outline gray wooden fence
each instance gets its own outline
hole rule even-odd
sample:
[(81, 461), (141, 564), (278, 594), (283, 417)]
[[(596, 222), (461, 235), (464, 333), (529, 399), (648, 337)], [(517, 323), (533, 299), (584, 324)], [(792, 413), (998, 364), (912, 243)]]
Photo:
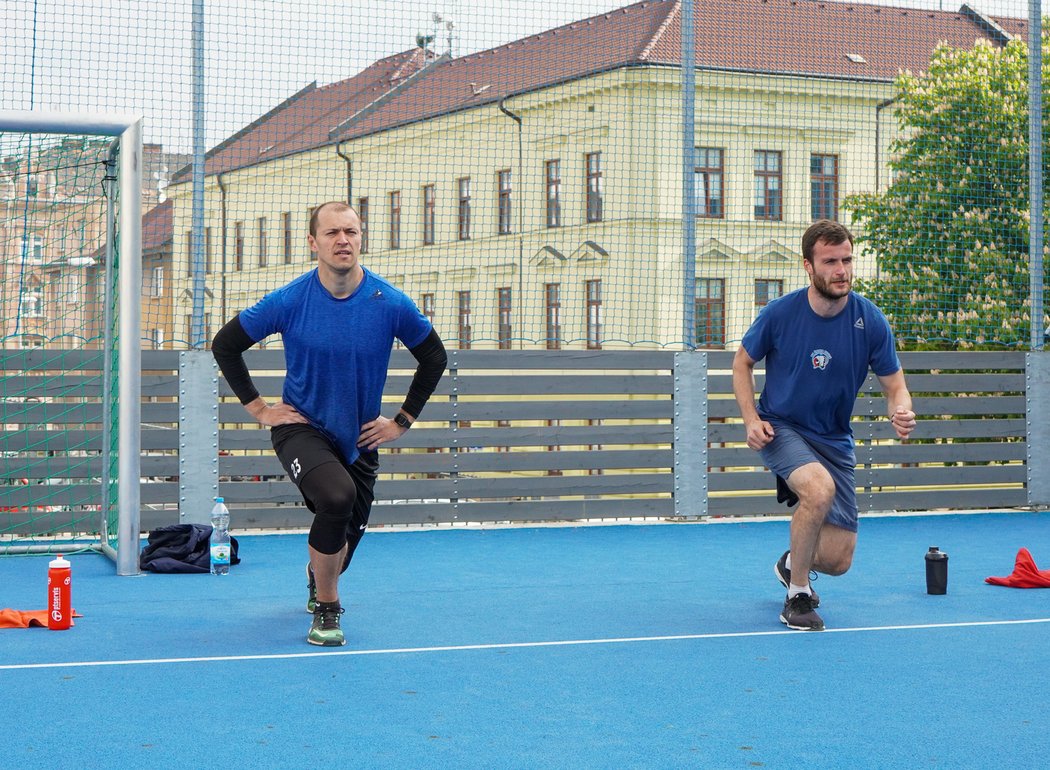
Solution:
[[(449, 369), (418, 423), (383, 454), (372, 524), (705, 518), (788, 513), (775, 499), (772, 476), (746, 446), (731, 387), (731, 352), (605, 351), (465, 351), (451, 351)], [(876, 379), (870, 376), (854, 410), (860, 510), (998, 509), (1048, 504), (1047, 354), (1018, 352), (902, 353), (921, 426), (904, 445), (893, 437)], [(237, 529), (307, 527), (311, 518), (270, 449), (269, 431), (254, 424), (218, 376), (206, 351), (147, 351), (143, 353), (141, 528), (206, 519), (212, 494), (222, 494), (230, 505)], [(0, 487), (0, 532), (32, 534), (45, 500), (52, 526), (90, 532), (101, 470), (101, 357), (95, 352), (4, 351), (0, 472), (8, 483)], [(280, 350), (250, 351), (248, 361), (262, 395), (276, 399), (282, 384), (283, 357)], [(384, 412), (392, 416), (408, 386), (415, 362), (407, 352), (395, 350)]]

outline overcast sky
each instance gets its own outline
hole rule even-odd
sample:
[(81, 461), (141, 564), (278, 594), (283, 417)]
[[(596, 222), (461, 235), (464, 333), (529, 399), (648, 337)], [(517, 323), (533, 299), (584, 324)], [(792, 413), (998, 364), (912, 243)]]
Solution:
[[(207, 144), (210, 148), (313, 80), (322, 85), (354, 75), (375, 60), (413, 47), (418, 33), (438, 34), (437, 51), (447, 51), (449, 30), (432, 19), (437, 12), (453, 24), (453, 55), (465, 55), (629, 4), (631, 0), (206, 0), (206, 31)], [(136, 112), (145, 115), (145, 141), (163, 143), (169, 149), (185, 152), (191, 150), (192, 124), (191, 0), (0, 0), (0, 108)], [(1028, 16), (1028, 0), (969, 0), (989, 15)], [(915, 0), (905, 1), (873, 0), (878, 4), (938, 10), (958, 10), (962, 0)]]

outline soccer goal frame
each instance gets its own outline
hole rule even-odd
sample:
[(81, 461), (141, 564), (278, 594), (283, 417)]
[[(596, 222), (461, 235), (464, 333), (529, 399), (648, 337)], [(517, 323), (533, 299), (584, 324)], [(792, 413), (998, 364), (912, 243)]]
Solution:
[[(117, 322), (119, 344), (117, 353), (118, 377), (117, 504), (118, 510), (117, 547), (112, 546), (105, 500), (100, 507), (100, 549), (115, 562), (118, 575), (138, 575), (140, 527), (141, 331), (142, 232), (141, 225), (142, 157), (142, 117), (136, 114), (64, 112), (31, 110), (0, 110), (0, 131), (34, 134), (60, 134), (113, 137), (108, 154), (116, 159), (120, 225), (117, 237), (119, 258)], [(112, 347), (112, 325), (107, 323), (105, 343)], [(107, 240), (106, 251), (111, 251), (114, 245), (111, 236)], [(104, 477), (102, 492), (105, 496), (107, 483)]]

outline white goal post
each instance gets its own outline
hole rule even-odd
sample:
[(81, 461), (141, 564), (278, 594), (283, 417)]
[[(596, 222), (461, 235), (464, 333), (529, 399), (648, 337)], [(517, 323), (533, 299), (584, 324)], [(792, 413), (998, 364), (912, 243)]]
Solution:
[(117, 547), (114, 551), (107, 538), (102, 539), (102, 549), (115, 561), (118, 575), (139, 575), (140, 508), (141, 336), (141, 262), (142, 116), (133, 114), (87, 113), (31, 110), (0, 110), (0, 131), (19, 132), (29, 134), (72, 134), (114, 137), (111, 153), (116, 152), (118, 160), (119, 210), (119, 276), (118, 334), (120, 341), (118, 353), (118, 474), (117, 484), (118, 518)]

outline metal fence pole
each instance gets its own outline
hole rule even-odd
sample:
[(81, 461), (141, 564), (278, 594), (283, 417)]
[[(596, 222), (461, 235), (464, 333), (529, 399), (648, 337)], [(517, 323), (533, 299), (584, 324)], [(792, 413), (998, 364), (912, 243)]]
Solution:
[(194, 0), (192, 10), (193, 90), (193, 136), (191, 234), (192, 307), (188, 343), (190, 347), (198, 348), (205, 344), (204, 314), (205, 288), (204, 220), (205, 139), (204, 28), (204, 0)]
[(1029, 173), (1030, 205), (1030, 244), (1029, 249), (1030, 271), (1030, 302), (1031, 350), (1042, 350), (1047, 334), (1044, 324), (1043, 283), (1044, 213), (1042, 154), (1042, 111), (1041, 0), (1029, 0), (1029, 70)]
[(694, 0), (681, 0), (682, 23), (681, 50), (682, 84), (682, 163), (683, 183), (682, 187), (683, 277), (683, 345), (686, 350), (692, 350), (696, 345), (695, 313), (696, 277), (696, 229), (695, 165), (695, 71)]
[(675, 518), (681, 520), (699, 519), (708, 516), (708, 392), (708, 354), (699, 350), (675, 353), (673, 374), (674, 386), (673, 435), (673, 497)]

